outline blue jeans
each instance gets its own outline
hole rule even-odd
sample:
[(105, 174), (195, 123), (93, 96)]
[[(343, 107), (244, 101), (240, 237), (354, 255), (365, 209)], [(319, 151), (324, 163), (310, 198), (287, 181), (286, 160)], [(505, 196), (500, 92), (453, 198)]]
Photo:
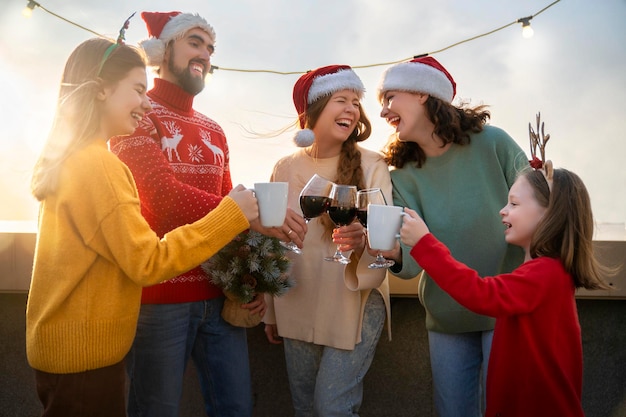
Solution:
[(247, 343), (246, 329), (230, 325), (221, 318), (224, 297), (215, 299), (190, 303), (142, 305), (134, 344), (127, 358), (127, 368), (130, 380), (128, 411), (130, 417), (178, 417), (186, 362), (191, 357), (197, 369), (207, 416), (222, 416), (243, 417), (252, 415), (252, 392)]
[(429, 331), (428, 335), (433, 381), (434, 402), (438, 417), (479, 417), (483, 415), (485, 406), (485, 384), (493, 331), (460, 333), (456, 334), (448, 334)]
[(361, 336), (363, 340), (352, 350), (343, 350), (292, 339), (284, 338), (284, 348), (292, 400), (295, 411), (295, 417), (312, 417), (357, 416), (363, 397), (363, 379), (372, 362), (384, 324), (386, 314), (385, 305), (378, 290), (372, 290), (366, 304)]

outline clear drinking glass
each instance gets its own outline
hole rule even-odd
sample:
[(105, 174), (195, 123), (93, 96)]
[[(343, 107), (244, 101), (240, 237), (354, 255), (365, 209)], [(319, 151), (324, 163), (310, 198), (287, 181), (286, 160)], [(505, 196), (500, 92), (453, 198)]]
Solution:
[[(360, 223), (365, 227), (367, 227), (367, 208), (369, 204), (384, 205), (388, 205), (380, 188), (370, 188), (357, 191), (357, 217)], [(379, 249), (375, 261), (368, 265), (368, 268), (373, 269), (389, 268), (396, 263), (392, 260), (385, 259)]]
[[(327, 211), (330, 202), (329, 198), (333, 183), (315, 173), (309, 180), (300, 193), (299, 202), (306, 224), (312, 219), (321, 215)], [(302, 253), (301, 249), (293, 242), (280, 242), (284, 247), (298, 254)]]
[(307, 182), (300, 194), (300, 205), (304, 218), (307, 223), (313, 218), (318, 217), (326, 212), (330, 204), (330, 196), (334, 183), (316, 174)]
[[(337, 227), (345, 226), (350, 224), (355, 220), (357, 212), (356, 200), (357, 190), (357, 186), (333, 184), (330, 195), (330, 204), (327, 211), (330, 218)], [(336, 251), (332, 256), (324, 258), (325, 260), (347, 264), (351, 262), (349, 258), (345, 257), (340, 250), (340, 245), (337, 245)]]

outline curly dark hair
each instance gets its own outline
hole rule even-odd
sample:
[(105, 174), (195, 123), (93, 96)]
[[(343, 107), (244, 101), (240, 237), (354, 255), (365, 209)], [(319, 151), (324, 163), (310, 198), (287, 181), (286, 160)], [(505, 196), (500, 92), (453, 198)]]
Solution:
[[(486, 105), (480, 105), (472, 108), (463, 106), (458, 107), (430, 95), (425, 103), (428, 118), (435, 125), (434, 133), (443, 140), (442, 147), (450, 143), (455, 143), (461, 145), (466, 145), (470, 143), (470, 133), (477, 133), (481, 131), (491, 115)], [(418, 168), (422, 167), (426, 160), (426, 155), (417, 143), (399, 141), (397, 135), (393, 133), (383, 150), (386, 162), (390, 165), (400, 169), (407, 163), (415, 161)]]

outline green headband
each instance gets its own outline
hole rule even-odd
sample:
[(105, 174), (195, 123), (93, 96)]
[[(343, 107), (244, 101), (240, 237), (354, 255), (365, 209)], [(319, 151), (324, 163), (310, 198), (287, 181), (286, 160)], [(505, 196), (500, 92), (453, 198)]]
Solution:
[(135, 15), (136, 11), (127, 18), (119, 32), (119, 34), (116, 42), (108, 47), (105, 52), (102, 59), (96, 76), (100, 76), (103, 67), (105, 63), (113, 51), (120, 45), (124, 45), (125, 36), (125, 32), (127, 28), (128, 30), (130, 19)]

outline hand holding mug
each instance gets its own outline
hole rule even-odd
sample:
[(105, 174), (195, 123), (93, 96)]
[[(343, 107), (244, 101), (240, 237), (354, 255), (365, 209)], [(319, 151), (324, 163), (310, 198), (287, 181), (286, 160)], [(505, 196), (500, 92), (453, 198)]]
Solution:
[(250, 223), (259, 217), (259, 208), (254, 194), (252, 190), (247, 190), (243, 185), (239, 184), (231, 190), (228, 196), (233, 199), (245, 216)]
[(423, 220), (416, 211), (405, 207), (404, 211), (405, 215), (402, 226), (400, 230), (400, 237), (402, 242), (409, 247), (415, 246), (420, 239), (425, 235), (429, 233), (429, 229)]
[(382, 254), (383, 251), (389, 251), (394, 250), (397, 246), (397, 238), (400, 237), (400, 228), (402, 225), (402, 217), (405, 213), (403, 212), (402, 207), (376, 204), (369, 204), (367, 210), (367, 231), (369, 247), (378, 251), (376, 262), (369, 265), (368, 268), (388, 268), (396, 263), (392, 260), (386, 259)]
[(259, 215), (262, 226), (267, 227), (275, 227), (282, 226), (285, 219), (287, 209), (288, 189), (288, 182), (267, 182), (265, 183), (254, 183), (254, 189), (259, 207)]

